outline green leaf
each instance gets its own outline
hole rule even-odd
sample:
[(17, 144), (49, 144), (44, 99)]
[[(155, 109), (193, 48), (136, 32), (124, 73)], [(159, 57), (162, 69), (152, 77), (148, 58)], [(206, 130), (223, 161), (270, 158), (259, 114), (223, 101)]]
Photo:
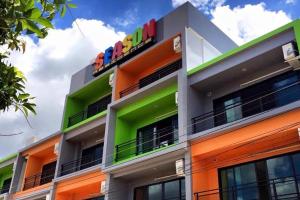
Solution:
[(61, 13), (60, 14), (62, 18), (65, 14), (66, 12), (66, 8), (67, 9), (65, 5), (63, 7), (62, 5)]
[(41, 16), (41, 12), (38, 8), (34, 8), (26, 12), (26, 16), (31, 19), (36, 19), (40, 17)]
[(43, 36), (43, 35), (41, 31), (36, 24), (29, 20), (26, 20), (26, 25), (27, 29), (35, 33), (37, 36), (42, 38)]
[(22, 7), (24, 12), (25, 12), (33, 8), (34, 8), (35, 3), (34, 5), (34, 0), (20, 0), (21, 6)]
[(34, 0), (27, 0), (26, 6), (25, 7), (25, 11), (29, 10), (30, 9), (34, 8)]
[(68, 7), (73, 8), (77, 8), (77, 5), (72, 3), (70, 3), (69, 2)]
[(64, 0), (54, 0), (54, 4), (65, 4), (66, 1)]
[(22, 100), (26, 99), (31, 96), (29, 95), (31, 94), (26, 93), (22, 94), (19, 94), (18, 98)]
[(53, 28), (53, 26), (50, 21), (44, 18), (40, 17), (37, 19), (31, 19), (34, 21), (47, 28)]

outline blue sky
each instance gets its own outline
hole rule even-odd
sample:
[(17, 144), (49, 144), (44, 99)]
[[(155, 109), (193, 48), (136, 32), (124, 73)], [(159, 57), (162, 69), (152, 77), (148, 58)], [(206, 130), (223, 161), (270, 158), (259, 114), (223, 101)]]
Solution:
[[(158, 19), (174, 9), (171, 0), (125, 0), (127, 1), (119, 0), (90, 0), (86, 1), (82, 0), (73, 0), (72, 2), (79, 6), (75, 9), (72, 9), (73, 16), (76, 18), (95, 19), (100, 20), (112, 26), (117, 30), (129, 33), (135, 29), (137, 25), (140, 25), (149, 19), (153, 18)], [(267, 1), (259, 0), (226, 0), (223, 5), (228, 5), (232, 8), (237, 7), (242, 7), (248, 4), (258, 4), (262, 2), (266, 4), (266, 9), (273, 11), (277, 11), (281, 10), (285, 12), (293, 19), (300, 18), (300, 0), (291, 0), (288, 4), (289, 0), (265, 0)], [(64, 18), (56, 17), (55, 24), (57, 28), (63, 28), (70, 27), (74, 19), (71, 16), (68, 11)], [(128, 20), (128, 25), (120, 25), (121, 20)], [(207, 14), (208, 18), (213, 17), (209, 14)], [(213, 7), (208, 6), (211, 10)]]

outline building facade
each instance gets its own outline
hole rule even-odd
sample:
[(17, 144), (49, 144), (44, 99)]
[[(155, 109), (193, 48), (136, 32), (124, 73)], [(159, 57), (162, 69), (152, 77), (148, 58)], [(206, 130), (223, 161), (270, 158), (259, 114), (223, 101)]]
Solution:
[[(19, 151), (11, 174), (12, 178), (7, 196), (12, 199), (81, 200), (161, 200), (174, 199), (179, 200), (226, 199), (230, 200), (263, 199), (299, 199), (300, 153), (299, 137), (300, 133), (300, 82), (299, 68), (300, 20), (295, 21), (239, 47), (194, 7), (187, 2), (159, 20), (151, 19), (126, 37), (96, 56), (95, 62), (74, 74), (71, 80), (70, 91), (66, 98), (61, 130), (55, 134)], [(0, 160), (0, 172), (5, 171), (5, 167)]]

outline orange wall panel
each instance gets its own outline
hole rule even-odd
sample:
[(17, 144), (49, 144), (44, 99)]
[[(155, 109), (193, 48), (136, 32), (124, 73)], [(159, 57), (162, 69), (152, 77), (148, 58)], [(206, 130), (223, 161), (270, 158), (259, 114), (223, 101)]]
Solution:
[[(222, 168), (248, 162), (297, 151), (300, 151), (300, 143), (297, 129), (300, 125), (299, 121), (300, 117), (300, 109), (298, 109), (247, 126), (228, 133), (203, 140), (194, 141), (191, 148), (192, 160), (192, 180), (193, 184), (192, 188), (194, 193), (197, 192), (211, 190), (219, 188), (219, 183), (218, 170)], [(205, 199), (219, 199), (218, 195), (210, 195)]]
[(100, 187), (101, 181), (103, 181), (107, 178), (104, 176), (106, 175), (101, 172), (96, 172), (85, 175), (62, 182), (57, 185), (56, 192), (56, 200), (66, 200), (70, 199), (75, 200), (79, 200), (83, 199), (90, 198), (94, 195), (94, 196), (100, 193)]

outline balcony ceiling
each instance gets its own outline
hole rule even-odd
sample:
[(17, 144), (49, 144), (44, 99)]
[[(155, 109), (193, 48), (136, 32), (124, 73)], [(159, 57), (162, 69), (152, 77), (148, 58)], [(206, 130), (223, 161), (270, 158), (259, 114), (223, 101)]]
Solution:
[(154, 65), (158, 62), (167, 58), (169, 58), (175, 55), (176, 54), (173, 49), (173, 38), (168, 39), (153, 46), (128, 61), (124, 63), (119, 66), (120, 69), (129, 73), (133, 75), (136, 75), (142, 73), (145, 67), (153, 66)]
[(239, 85), (262, 76), (286, 67), (288, 66), (284, 61), (281, 47), (278, 47), (272, 50), (254, 58), (246, 61), (227, 70), (221, 72), (216, 75), (195, 84), (193, 87), (199, 91), (204, 92), (210, 92), (212, 88), (218, 87), (222, 85), (230, 84), (232, 82), (236, 83), (238, 80)]

